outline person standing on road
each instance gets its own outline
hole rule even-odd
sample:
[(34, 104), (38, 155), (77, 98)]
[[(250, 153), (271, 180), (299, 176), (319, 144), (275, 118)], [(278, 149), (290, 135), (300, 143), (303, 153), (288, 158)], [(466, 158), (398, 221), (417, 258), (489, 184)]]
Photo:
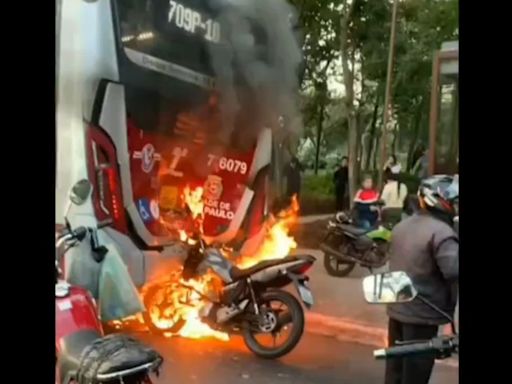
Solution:
[(348, 182), (348, 157), (344, 156), (341, 160), (340, 165), (333, 175), (333, 180), (335, 187), (336, 209), (337, 212), (343, 211), (344, 207), (345, 194), (346, 194)]
[[(420, 295), (450, 315), (454, 315), (457, 299), (459, 252), (459, 244), (458, 237), (453, 228), (453, 221), (456, 214), (456, 202), (458, 198), (458, 180), (450, 176), (433, 176), (422, 181), (418, 190), (419, 211), (399, 223), (393, 230), (390, 251), (390, 271), (405, 271), (411, 278), (415, 287)], [(388, 335), (388, 342), (390, 346), (396, 345), (398, 341), (427, 340), (437, 336), (439, 326), (449, 323), (446, 318), (418, 299), (405, 303), (390, 304), (387, 309), (389, 318)], [(435, 359), (435, 354), (391, 359), (386, 361), (385, 384), (428, 384)]]
[(299, 198), (301, 187), (301, 175), (302, 167), (297, 157), (293, 156), (289, 164), (285, 166), (284, 174), (286, 178), (286, 195), (287, 199), (291, 199), (293, 195), (297, 195), (297, 198)]
[(396, 224), (401, 220), (405, 200), (408, 193), (407, 186), (400, 181), (400, 174), (393, 172), (388, 174), (388, 179), (384, 187), (381, 195), (381, 199), (384, 203), (382, 210), (382, 220), (387, 223)]

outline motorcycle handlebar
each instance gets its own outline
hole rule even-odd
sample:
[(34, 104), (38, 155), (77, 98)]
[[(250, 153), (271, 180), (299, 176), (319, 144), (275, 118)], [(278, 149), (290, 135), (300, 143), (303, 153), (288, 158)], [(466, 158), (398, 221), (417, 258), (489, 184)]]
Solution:
[(87, 228), (80, 226), (81, 227), (77, 227), (74, 231), (73, 229), (73, 237), (79, 241), (82, 241), (85, 237), (87, 233)]
[(108, 219), (98, 222), (97, 227), (97, 229), (101, 229), (110, 225), (114, 222), (113, 221), (112, 219)]
[(64, 230), (58, 237), (59, 240), (64, 238), (69, 239), (76, 239), (80, 241), (82, 241), (87, 233), (87, 228), (83, 227), (78, 227), (76, 228), (71, 230), (67, 229)]
[(381, 359), (397, 357), (401, 357), (406, 355), (410, 355), (432, 353), (439, 353), (454, 352), (458, 347), (458, 336), (453, 337), (437, 337), (425, 342), (394, 346), (384, 349), (375, 350), (373, 354), (376, 359)]
[[(74, 229), (67, 228), (62, 231), (62, 233), (56, 238), (59, 240), (66, 238), (67, 239), (75, 239), (79, 241), (82, 241), (85, 237), (87, 233), (88, 229), (85, 227), (81, 226)], [(112, 224), (113, 221), (110, 219), (108, 219), (97, 223), (97, 229), (100, 229), (108, 226)]]
[(74, 239), (80, 241), (82, 241), (85, 237), (87, 233), (87, 228), (80, 226), (71, 231), (67, 229), (63, 231), (64, 232), (60, 234), (57, 239), (56, 245), (57, 249), (64, 241)]
[(430, 352), (434, 352), (435, 350), (432, 346), (432, 342), (427, 342), (423, 343), (417, 343), (408, 345), (394, 346), (389, 348), (383, 349), (379, 349), (374, 351), (374, 357), (377, 359), (383, 359), (387, 358), (398, 357), (406, 355), (417, 354)]

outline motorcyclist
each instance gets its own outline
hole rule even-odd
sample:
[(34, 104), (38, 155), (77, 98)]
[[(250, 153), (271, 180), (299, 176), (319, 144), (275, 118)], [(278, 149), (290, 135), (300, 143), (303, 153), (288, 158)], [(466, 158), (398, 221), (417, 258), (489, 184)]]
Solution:
[[(411, 278), (419, 294), (447, 313), (453, 316), (456, 307), (459, 257), (459, 239), (453, 228), (453, 221), (456, 214), (456, 202), (458, 198), (458, 179), (450, 176), (439, 175), (430, 177), (422, 181), (418, 190), (419, 210), (398, 224), (393, 231), (390, 252), (390, 271), (405, 271)], [(392, 304), (388, 306), (389, 325), (388, 330), (388, 340), (390, 347), (400, 341), (431, 339), (437, 335), (439, 326), (448, 323), (447, 319), (418, 299), (409, 302)], [(431, 355), (391, 359), (386, 361), (385, 384), (428, 384), (436, 356)]]

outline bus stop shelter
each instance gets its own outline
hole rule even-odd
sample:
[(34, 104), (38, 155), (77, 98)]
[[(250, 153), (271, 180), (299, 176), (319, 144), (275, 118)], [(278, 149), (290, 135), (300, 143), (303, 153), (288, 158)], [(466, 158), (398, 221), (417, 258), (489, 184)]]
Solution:
[(458, 173), (459, 131), (459, 121), (458, 117), (459, 111), (459, 41), (450, 41), (442, 44), (441, 49), (435, 52), (433, 61), (429, 132), (429, 174), (453, 174)]

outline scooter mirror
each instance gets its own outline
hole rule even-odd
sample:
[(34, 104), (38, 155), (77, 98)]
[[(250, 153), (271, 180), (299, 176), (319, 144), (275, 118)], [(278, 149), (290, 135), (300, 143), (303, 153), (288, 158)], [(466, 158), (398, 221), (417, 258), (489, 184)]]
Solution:
[(83, 179), (74, 184), (70, 192), (70, 196), (69, 197), (72, 203), (76, 205), (81, 205), (85, 203), (92, 191), (92, 185), (87, 179)]
[(417, 292), (409, 276), (404, 271), (396, 271), (372, 275), (363, 279), (363, 289), (365, 300), (369, 303), (383, 304), (408, 302), (413, 300), (417, 296)]

